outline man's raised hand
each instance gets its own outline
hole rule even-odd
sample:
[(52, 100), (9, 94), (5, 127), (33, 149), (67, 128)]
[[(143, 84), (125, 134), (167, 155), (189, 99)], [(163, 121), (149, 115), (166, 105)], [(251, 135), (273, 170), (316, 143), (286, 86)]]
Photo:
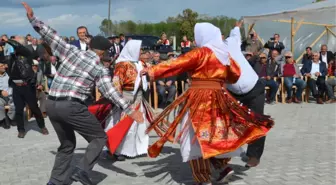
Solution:
[(238, 20), (240, 21), (236, 22), (236, 27), (237, 27), (241, 28), (244, 22), (243, 20)]
[(26, 10), (27, 15), (28, 19), (32, 19), (34, 16), (33, 10), (32, 9), (26, 2), (22, 2), (22, 4)]

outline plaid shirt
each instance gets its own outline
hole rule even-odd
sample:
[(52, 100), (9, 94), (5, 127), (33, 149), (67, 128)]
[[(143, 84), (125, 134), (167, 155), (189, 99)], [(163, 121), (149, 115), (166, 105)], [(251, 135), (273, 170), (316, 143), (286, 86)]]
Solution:
[(133, 111), (129, 102), (125, 100), (121, 94), (116, 90), (111, 81), (111, 77), (109, 71), (101, 64), (100, 59), (92, 50), (82, 51), (76, 47), (66, 43), (62, 38), (57, 35), (56, 31), (39, 20), (34, 17), (30, 21), (35, 30), (41, 35), (44, 40), (50, 47), (55, 56), (59, 57), (62, 63), (56, 73), (51, 87), (49, 93), (50, 96), (59, 97), (71, 97), (80, 99), (84, 102), (90, 95), (95, 85), (96, 84), (101, 93), (115, 104), (122, 108), (128, 115)]

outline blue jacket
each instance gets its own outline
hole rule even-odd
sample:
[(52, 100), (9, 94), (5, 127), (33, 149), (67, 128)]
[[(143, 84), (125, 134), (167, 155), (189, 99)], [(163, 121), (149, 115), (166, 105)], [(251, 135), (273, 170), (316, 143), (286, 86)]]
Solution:
[[(302, 68), (301, 69), (302, 76), (303, 75), (307, 73), (310, 73), (312, 68), (312, 61), (310, 60), (311, 61), (306, 61)], [(321, 74), (321, 76), (327, 76), (328, 72), (326, 65), (326, 63), (320, 61), (319, 66), (320, 71), (319, 71)]]
[[(76, 40), (71, 43), (70, 44), (75, 46), (80, 50), (81, 50), (80, 43), (80, 41), (78, 40)], [(85, 50), (88, 50), (88, 46), (87, 46)]]

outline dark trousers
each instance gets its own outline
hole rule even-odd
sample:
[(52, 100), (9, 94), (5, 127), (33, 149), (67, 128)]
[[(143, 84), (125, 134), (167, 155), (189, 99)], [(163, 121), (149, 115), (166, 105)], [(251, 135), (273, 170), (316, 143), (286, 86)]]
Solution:
[(56, 132), (60, 142), (60, 146), (56, 155), (53, 169), (51, 173), (50, 181), (56, 185), (64, 185), (71, 173), (70, 165), (76, 145), (75, 131), (85, 138), (89, 144), (84, 155), (77, 166), (79, 168), (87, 172), (92, 169), (98, 158), (106, 142), (106, 135), (98, 120), (89, 112), (87, 106), (78, 102), (72, 101), (57, 101), (47, 100), (46, 107), (49, 118)]
[[(259, 80), (253, 89), (249, 92), (245, 94), (241, 95), (236, 95), (232, 93), (233, 96), (242, 103), (248, 107), (253, 111), (260, 114), (264, 114), (264, 110), (265, 96), (264, 92), (265, 84), (264, 84)], [(249, 144), (247, 150), (247, 154), (245, 154), (249, 157), (254, 157), (260, 160), (264, 150), (265, 141), (266, 137), (262, 137), (252, 143)]]
[(30, 84), (22, 86), (18, 86), (14, 84), (13, 85), (13, 99), (15, 107), (16, 112), (15, 115), (15, 120), (17, 124), (17, 128), (19, 132), (25, 132), (24, 123), (24, 109), (26, 104), (26, 102), (36, 119), (37, 123), (40, 128), (44, 128), (45, 124), (43, 116), (40, 109), (39, 108), (37, 102), (36, 94), (36, 90), (35, 86)]
[[(168, 105), (173, 102), (176, 94), (176, 86), (174, 85), (168, 86), (170, 87), (166, 86), (157, 85), (157, 89), (159, 104), (159, 108), (161, 108), (163, 109)], [(169, 93), (167, 94), (166, 95), (166, 90)]]
[(265, 79), (260, 79), (260, 81), (264, 84), (266, 85), (264, 86), (271, 88), (269, 89), (270, 93), (269, 98), (270, 96), (270, 101), (275, 101), (276, 94), (278, 90), (278, 88), (279, 86), (277, 82), (272, 79), (269, 80)]
[(316, 80), (309, 78), (307, 83), (309, 88), (312, 92), (313, 97), (316, 98), (323, 98), (324, 93), (327, 92), (326, 84), (325, 81), (325, 77), (318, 77), (317, 80)]

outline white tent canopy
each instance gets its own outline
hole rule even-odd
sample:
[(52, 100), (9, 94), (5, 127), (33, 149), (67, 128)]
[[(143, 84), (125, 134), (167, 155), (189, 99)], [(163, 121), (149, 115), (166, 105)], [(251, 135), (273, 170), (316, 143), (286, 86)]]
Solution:
[(280, 33), (284, 43), (287, 49), (291, 49), (295, 54), (298, 59), (301, 59), (304, 51), (305, 47), (309, 46), (317, 48), (322, 44), (327, 44), (329, 50), (336, 52), (336, 2), (335, 0), (325, 1), (316, 3), (312, 3), (296, 9), (260, 15), (250, 16), (243, 16), (244, 23), (250, 25), (246, 33), (255, 29), (259, 36), (259, 39), (263, 42), (275, 33)]
[(329, 1), (325, 1), (317, 3), (312, 3), (302, 7), (292, 10), (273, 13), (261, 15), (251, 16), (247, 16), (243, 17), (245, 22), (245, 23), (250, 24), (250, 25), (259, 21), (267, 21), (286, 20), (290, 22), (292, 17), (293, 18), (297, 21), (305, 21), (318, 24), (332, 25), (336, 24), (335, 14), (336, 8), (336, 2), (333, 0)]

